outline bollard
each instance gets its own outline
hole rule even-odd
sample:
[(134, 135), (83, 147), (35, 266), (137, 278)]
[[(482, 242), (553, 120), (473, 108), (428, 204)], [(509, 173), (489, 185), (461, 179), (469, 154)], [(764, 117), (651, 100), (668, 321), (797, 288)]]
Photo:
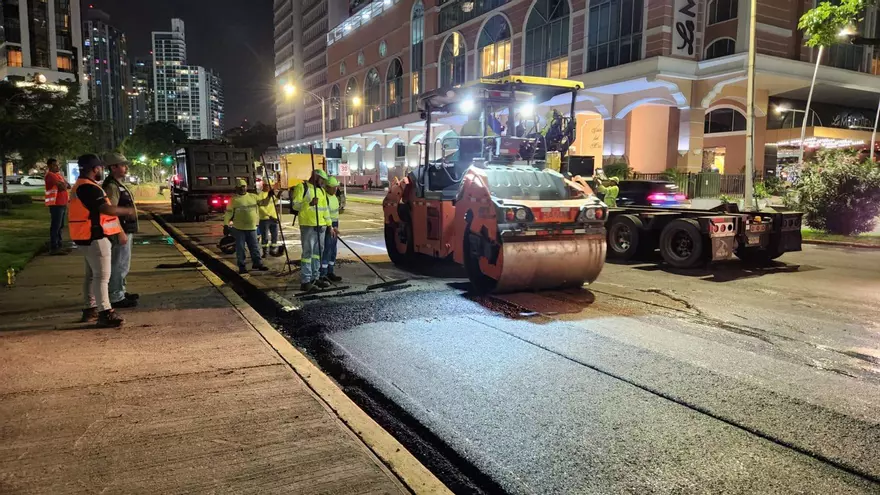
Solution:
[(7, 286), (10, 288), (14, 286), (15, 280), (15, 269), (11, 267), (7, 269)]

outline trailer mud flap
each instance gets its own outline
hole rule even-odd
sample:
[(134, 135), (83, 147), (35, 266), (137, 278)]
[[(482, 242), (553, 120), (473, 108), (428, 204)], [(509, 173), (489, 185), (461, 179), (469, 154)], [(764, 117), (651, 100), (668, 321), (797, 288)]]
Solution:
[(731, 236), (724, 237), (715, 237), (711, 238), (711, 256), (712, 261), (728, 260), (734, 258), (735, 242), (735, 238)]

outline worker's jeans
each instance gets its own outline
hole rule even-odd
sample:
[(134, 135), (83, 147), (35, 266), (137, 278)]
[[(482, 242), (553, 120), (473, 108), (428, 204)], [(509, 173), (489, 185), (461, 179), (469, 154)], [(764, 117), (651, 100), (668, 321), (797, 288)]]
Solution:
[[(332, 233), (330, 229), (326, 229), (324, 240), (323, 252), (321, 262), (320, 274), (322, 277), (330, 274), (334, 274), (335, 263), (337, 255), (337, 246), (338, 240)], [(332, 224), (333, 228), (338, 228), (339, 222), (335, 220)]]
[[(259, 231), (263, 248), (269, 247), (270, 245), (274, 247), (278, 245), (278, 220), (273, 218), (262, 220), (259, 221)], [(270, 236), (271, 238), (271, 244), (270, 241)]]
[(320, 272), (321, 256), (326, 227), (300, 226), (302, 250), (301, 261), (301, 282), (304, 284), (310, 283), (316, 280)]
[(236, 254), (237, 264), (239, 268), (245, 268), (245, 248), (250, 251), (253, 267), (262, 266), (262, 262), (259, 243), (258, 243), (256, 230), (240, 230), (233, 227), (231, 230), (236, 242)]
[(131, 252), (134, 238), (134, 234), (129, 233), (126, 244), (121, 244), (117, 242), (112, 242), (111, 255), (111, 273), (109, 281), (109, 295), (111, 303), (117, 303), (125, 299), (126, 287), (126, 278), (130, 270)]
[(54, 251), (62, 248), (62, 235), (64, 224), (64, 219), (66, 215), (67, 205), (55, 206), (49, 206), (50, 214), (50, 249)]
[(89, 246), (80, 246), (80, 250), (85, 254), (85, 277), (83, 285), (84, 300), (87, 308), (96, 308), (100, 311), (111, 310), (108, 286), (111, 274), (112, 245), (108, 238), (91, 241)]

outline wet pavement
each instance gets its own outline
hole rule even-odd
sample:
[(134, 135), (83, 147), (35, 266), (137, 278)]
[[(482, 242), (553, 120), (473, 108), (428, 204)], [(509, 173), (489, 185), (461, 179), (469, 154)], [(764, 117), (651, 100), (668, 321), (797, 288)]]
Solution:
[[(339, 267), (349, 289), (304, 301), (304, 309), (279, 321), (291, 339), (341, 382), (365, 391), (399, 418), (403, 435), (421, 436), (431, 454), (461, 466), (483, 491), (501, 489), (515, 493), (644, 493), (648, 492), (803, 493), (880, 493), (880, 327), (875, 311), (880, 304), (880, 251), (804, 245), (804, 252), (785, 254), (776, 265), (761, 268), (728, 263), (690, 271), (674, 271), (658, 263), (607, 264), (598, 281), (586, 289), (513, 294), (484, 298), (470, 297), (462, 271), (452, 264), (420, 263), (418, 274), (392, 268), (384, 256), (379, 206), (351, 203), (341, 222), (343, 233), (360, 244), (388, 277), (409, 277), (408, 285), (393, 291), (366, 292), (361, 289), (376, 277), (354, 263)], [(174, 224), (209, 245), (219, 224)], [(295, 292), (284, 276), (266, 274), (259, 277), (292, 298)], [(445, 469), (443, 460), (427, 461), (434, 469)]]

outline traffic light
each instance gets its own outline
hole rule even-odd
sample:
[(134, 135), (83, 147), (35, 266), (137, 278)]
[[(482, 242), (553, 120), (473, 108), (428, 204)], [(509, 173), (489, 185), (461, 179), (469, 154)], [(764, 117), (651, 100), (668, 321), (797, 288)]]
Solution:
[(165, 156), (163, 159), (164, 164), (169, 165), (171, 165), (173, 162), (173, 158), (170, 156)]

